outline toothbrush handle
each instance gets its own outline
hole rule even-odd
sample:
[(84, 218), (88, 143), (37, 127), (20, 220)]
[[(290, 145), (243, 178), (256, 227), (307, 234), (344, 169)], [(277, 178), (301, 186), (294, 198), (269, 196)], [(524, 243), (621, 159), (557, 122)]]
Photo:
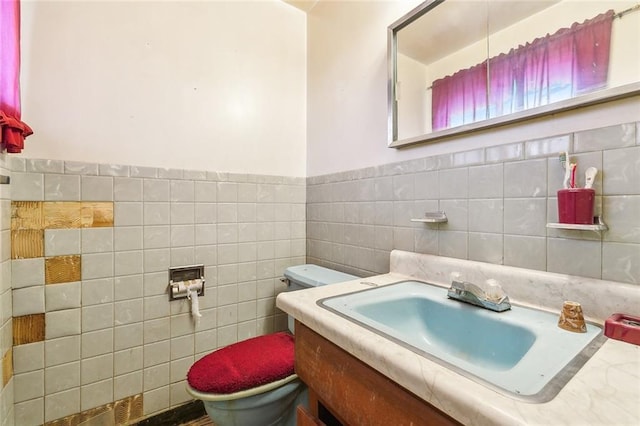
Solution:
[(575, 164), (572, 164), (571, 177), (571, 181), (570, 186), (571, 188), (575, 188), (576, 187), (575, 184), (576, 166)]

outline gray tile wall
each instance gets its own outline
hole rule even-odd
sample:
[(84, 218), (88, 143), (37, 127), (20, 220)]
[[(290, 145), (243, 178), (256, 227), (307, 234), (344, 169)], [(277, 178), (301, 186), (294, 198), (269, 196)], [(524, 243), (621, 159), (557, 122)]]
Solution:
[[(390, 250), (397, 249), (630, 283), (640, 284), (640, 139), (639, 122), (546, 138), (420, 159), (307, 179), (307, 261), (360, 275), (388, 273)], [(599, 168), (594, 187), (596, 191), (595, 213), (602, 216), (609, 228), (607, 232), (549, 229), (545, 224), (558, 221), (556, 192), (562, 187), (563, 171), (559, 161), (559, 151), (568, 151), (572, 162), (578, 163), (577, 186), (584, 186), (584, 171), (591, 166)], [(446, 224), (411, 223), (410, 218), (420, 218), (426, 212), (444, 210), (449, 218)]]
[[(10, 184), (0, 184), (0, 358), (5, 357), (12, 347), (12, 303), (11, 280), (11, 237), (10, 233), (11, 221)], [(14, 417), (13, 401), (14, 395), (14, 381), (11, 377), (9, 381), (5, 386), (0, 388), (0, 425), (5, 426), (14, 425)], [(10, 169), (8, 165), (8, 155), (0, 152), (0, 175), (10, 176)], [(3, 366), (0, 362), (0, 377), (3, 377)]]
[[(304, 179), (11, 158), (0, 155), (0, 174), (12, 174), (12, 185), (0, 185), (0, 345), (3, 355), (12, 345), (11, 282), (21, 289), (42, 284), (43, 280), (27, 271), (43, 271), (27, 262), (15, 263), (13, 279), (10, 255), (10, 200), (110, 200), (115, 202), (115, 227), (106, 229), (46, 230), (45, 255), (83, 254), (83, 281), (57, 285), (46, 287), (43, 310), (49, 315), (46, 342), (18, 346), (14, 353), (14, 376), (0, 393), (3, 417), (0, 424), (36, 424), (143, 391), (146, 415), (186, 401), (183, 377), (189, 365), (208, 351), (250, 336), (284, 328), (287, 321), (274, 310), (274, 297), (281, 288), (279, 278), (285, 266), (307, 261), (362, 275), (388, 272), (389, 253), (393, 248), (640, 284), (640, 133), (637, 122), (624, 125), (505, 145), (310, 178)], [(561, 187), (562, 173), (557, 152), (568, 150), (582, 172), (589, 166), (598, 167), (596, 209), (611, 229), (602, 233), (548, 229), (545, 223), (557, 221), (555, 191)], [(202, 321), (194, 328), (185, 302), (169, 302), (165, 293), (168, 267), (199, 262), (206, 264), (207, 293), (201, 301)], [(445, 210), (450, 221), (442, 226), (409, 222), (433, 210)]]
[[(11, 200), (48, 201), (114, 201), (114, 226), (109, 228), (47, 229), (44, 236), (45, 256), (82, 254), (82, 281), (44, 286), (41, 259), (10, 260), (10, 198), (2, 192), (2, 320), (2, 350), (11, 346), (11, 283), (23, 302), (14, 307), (13, 315), (45, 312), (46, 341), (14, 346), (15, 424), (28, 425), (49, 421), (144, 392), (144, 415), (168, 409), (190, 399), (185, 390), (185, 374), (195, 360), (217, 348), (257, 335), (287, 328), (286, 316), (275, 308), (275, 296), (284, 288), (280, 280), (285, 267), (305, 262), (306, 246), (305, 178), (231, 174), (155, 168), (12, 158)], [(206, 293), (199, 301), (202, 318), (194, 325), (187, 300), (168, 301), (168, 267), (205, 264)], [(13, 386), (3, 390), (3, 399), (13, 399)]]

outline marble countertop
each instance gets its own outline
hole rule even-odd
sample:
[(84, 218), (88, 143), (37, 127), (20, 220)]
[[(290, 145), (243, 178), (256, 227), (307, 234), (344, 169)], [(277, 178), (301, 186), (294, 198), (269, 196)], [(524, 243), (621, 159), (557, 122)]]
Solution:
[(350, 281), (343, 283), (279, 294), (277, 298), (277, 306), (316, 332), (434, 406), (466, 425), (547, 425), (551, 424), (584, 425), (640, 425), (640, 346), (609, 339), (564, 387), (554, 399), (545, 403), (531, 403), (511, 398), (463, 376), (410, 350), (318, 306), (316, 301), (323, 298), (416, 278), (415, 274), (409, 275), (394, 271), (392, 259), (392, 273)]

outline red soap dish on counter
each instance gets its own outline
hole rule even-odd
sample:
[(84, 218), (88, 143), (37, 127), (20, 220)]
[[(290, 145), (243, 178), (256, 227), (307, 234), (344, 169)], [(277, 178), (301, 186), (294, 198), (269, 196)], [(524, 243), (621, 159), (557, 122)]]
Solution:
[(637, 345), (640, 345), (640, 317), (619, 313), (617, 313), (610, 316), (605, 322), (604, 335), (613, 339), (619, 340)]

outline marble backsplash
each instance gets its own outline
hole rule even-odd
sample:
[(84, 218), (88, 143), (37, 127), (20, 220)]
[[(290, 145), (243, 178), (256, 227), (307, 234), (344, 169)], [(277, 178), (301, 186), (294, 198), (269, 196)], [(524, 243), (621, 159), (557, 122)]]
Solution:
[(451, 273), (460, 274), (460, 279), (473, 283), (482, 287), (486, 280), (495, 279), (512, 302), (559, 313), (565, 301), (574, 301), (581, 305), (586, 319), (601, 324), (612, 314), (622, 312), (637, 313), (640, 305), (640, 286), (629, 284), (518, 268), (433, 255), (419, 254), (395, 250), (391, 254), (389, 271), (447, 287), (451, 286)]

